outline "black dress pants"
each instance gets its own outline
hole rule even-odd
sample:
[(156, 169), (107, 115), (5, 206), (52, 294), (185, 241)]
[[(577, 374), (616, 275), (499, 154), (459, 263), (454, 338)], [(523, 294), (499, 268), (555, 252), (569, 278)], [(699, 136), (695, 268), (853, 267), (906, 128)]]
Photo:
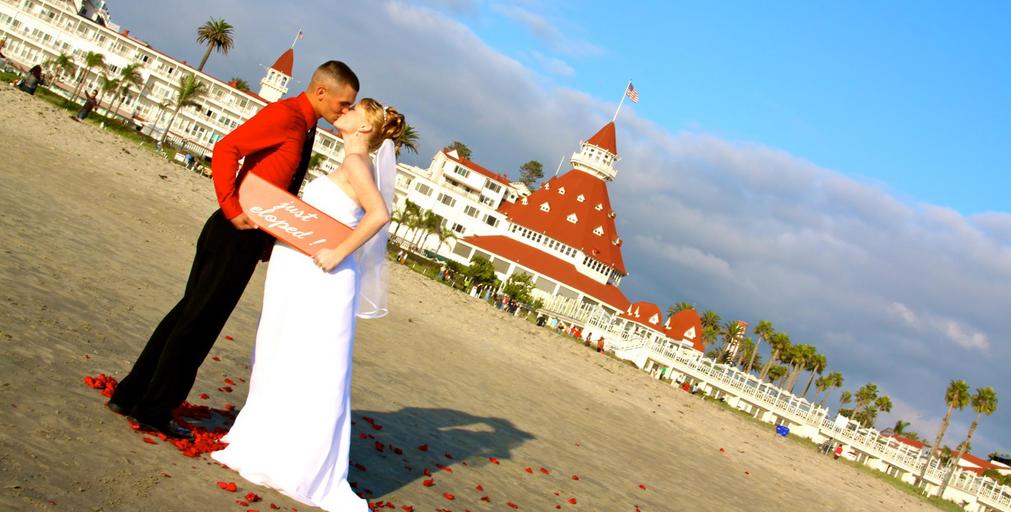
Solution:
[(206, 222), (197, 243), (195, 256), (183, 297), (158, 325), (129, 373), (119, 384), (111, 400), (139, 421), (156, 424), (168, 421), (173, 410), (184, 402), (194, 383), (198, 369), (208, 354), (241, 296), (266, 246), (272, 239), (261, 230), (237, 230), (219, 209)]

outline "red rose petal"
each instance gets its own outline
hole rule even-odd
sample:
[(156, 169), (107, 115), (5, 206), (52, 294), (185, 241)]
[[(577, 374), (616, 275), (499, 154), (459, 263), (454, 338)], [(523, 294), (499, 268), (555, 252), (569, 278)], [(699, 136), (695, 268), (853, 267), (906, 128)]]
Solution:
[(479, 491), (479, 492), (484, 490), (482, 485), (481, 484), (477, 484), (475, 487), (475, 490)]
[(254, 492), (250, 492), (245, 495), (245, 500), (249, 502), (257, 502), (261, 500), (262, 498)]
[(398, 455), (402, 455), (403, 454), (403, 450), (401, 448), (397, 447), (393, 447), (392, 449), (394, 453)]
[(204, 393), (201, 393), (199, 396), (200, 399), (205, 400), (209, 399), (210, 398), (208, 394)]
[(152, 444), (156, 444), (157, 442), (152, 438), (148, 437), (144, 437), (143, 440), (145, 443)]
[(572, 478), (572, 480), (578, 481), (580, 479), (579, 476), (574, 474), (571, 478)]
[(403, 506), (402, 507), (402, 511), (405, 512), (414, 512), (414, 507), (409, 505), (405, 505)]
[(490, 504), (491, 500), (489, 496), (482, 496), (480, 499), (483, 501), (488, 502), (489, 502)]
[(455, 496), (452, 494), (448, 492), (444, 492), (443, 495), (443, 497), (447, 500), (451, 500), (449, 501), (455, 500)]
[(427, 479), (422, 482), (425, 487), (430, 487), (435, 485), (435, 483), (434, 479)]
[(452, 473), (453, 471), (452, 469), (444, 465), (440, 464), (437, 463), (436, 465), (440, 470)]
[(423, 473), (426, 476), (431, 476), (431, 473), (429, 469), (428, 468), (424, 468)]
[(550, 471), (542, 467), (538, 470), (542, 473), (545, 474), (550, 474)]
[(427, 452), (429, 448), (428, 444), (422, 444), (417, 447), (417, 449), (423, 452)]
[(533, 469), (530, 467), (526, 467), (524, 471), (531, 474), (533, 473)]
[(234, 381), (233, 381), (229, 378), (225, 378), (223, 382), (226, 384), (231, 385), (236, 385)]
[(577, 499), (573, 497), (574, 498), (567, 499), (568, 503), (573, 505), (577, 504)]
[(376, 441), (374, 445), (375, 450), (379, 452), (383, 452), (385, 446), (382, 442)]
[(229, 335), (225, 335), (224, 338), (225, 339), (229, 341), (234, 341), (234, 339), (233, 337)]
[(518, 505), (510, 501), (506, 503), (510, 508), (517, 509), (519, 508)]
[(640, 484), (639, 487), (641, 490), (645, 490), (647, 489), (645, 485)]
[(491, 457), (490, 456), (489, 461), (492, 463), (497, 465), (501, 463), (500, 462), (497, 458)]
[(219, 356), (212, 356), (212, 360), (216, 362), (220, 362), (221, 360)]
[(448, 452), (444, 454), (446, 458), (452, 460), (455, 458)]

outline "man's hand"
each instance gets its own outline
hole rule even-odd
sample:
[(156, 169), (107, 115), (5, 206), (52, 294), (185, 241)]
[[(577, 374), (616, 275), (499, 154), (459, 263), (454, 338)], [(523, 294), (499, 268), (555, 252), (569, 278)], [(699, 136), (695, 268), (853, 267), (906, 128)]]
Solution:
[(344, 258), (336, 249), (321, 249), (313, 258), (314, 262), (319, 268), (325, 272), (329, 272), (342, 262)]
[(234, 225), (236, 229), (243, 230), (256, 229), (257, 225), (253, 223), (245, 213), (241, 213), (229, 221)]

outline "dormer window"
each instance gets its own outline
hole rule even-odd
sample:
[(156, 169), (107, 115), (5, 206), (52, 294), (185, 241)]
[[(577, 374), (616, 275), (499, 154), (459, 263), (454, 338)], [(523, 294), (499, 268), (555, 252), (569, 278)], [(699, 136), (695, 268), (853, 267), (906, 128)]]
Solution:
[(620, 237), (616, 237), (612, 242), (612, 244), (616, 246), (620, 246), (622, 243), (622, 239), (621, 241)]
[(550, 206), (548, 202), (545, 202), (540, 205), (540, 210), (543, 212), (550, 212)]
[(581, 194), (576, 197), (577, 201), (581, 203), (585, 201), (585, 195)]
[(575, 224), (578, 222), (578, 218), (575, 213), (571, 213), (566, 219), (569, 223)]
[(604, 233), (604, 229), (601, 227), (603, 226), (597, 226), (593, 231), (594, 234), (598, 236), (602, 236)]
[(602, 203), (597, 203), (594, 208), (597, 211), (601, 211), (603, 210), (603, 206)]
[(612, 211), (608, 214), (608, 218), (611, 219), (615, 219), (616, 217), (616, 213), (613, 211)]
[(523, 198), (522, 196), (521, 203), (522, 205), (526, 205), (528, 204), (528, 200), (526, 196), (524, 196)]
[(565, 195), (566, 191), (564, 186), (558, 189), (558, 194), (561, 195)]
[(649, 318), (649, 323), (656, 325), (659, 321), (658, 315), (656, 314), (653, 315), (653, 316)]
[(541, 187), (545, 190), (550, 190), (551, 186), (550, 187), (550, 182), (546, 183)]

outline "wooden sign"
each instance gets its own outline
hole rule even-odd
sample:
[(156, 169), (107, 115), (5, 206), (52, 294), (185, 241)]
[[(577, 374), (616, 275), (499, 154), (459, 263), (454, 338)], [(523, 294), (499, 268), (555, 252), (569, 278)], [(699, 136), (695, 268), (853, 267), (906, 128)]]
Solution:
[(311, 257), (322, 248), (333, 248), (350, 234), (352, 229), (303, 201), (297, 197), (254, 174), (248, 173), (243, 179), (239, 189), (239, 202), (244, 212), (258, 227), (280, 240)]

